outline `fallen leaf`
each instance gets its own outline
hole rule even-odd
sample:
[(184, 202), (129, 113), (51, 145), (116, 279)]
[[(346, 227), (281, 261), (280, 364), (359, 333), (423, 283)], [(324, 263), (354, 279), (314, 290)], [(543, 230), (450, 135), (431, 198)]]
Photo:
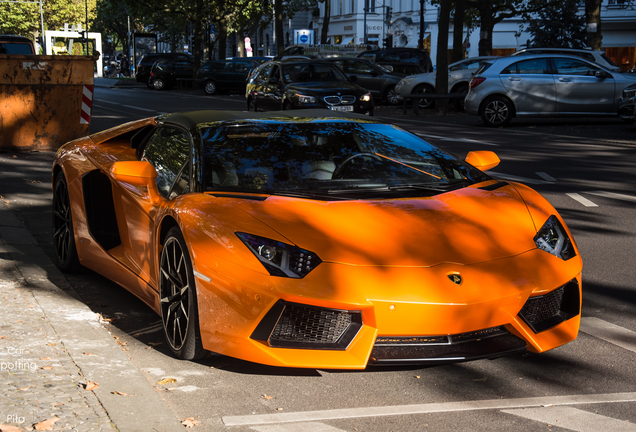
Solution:
[(19, 388), (19, 390), (24, 391), (28, 390), (28, 389), (36, 386), (32, 385), (29, 385), (29, 386), (21, 388)]
[(58, 344), (56, 343), (47, 343), (47, 346), (55, 346)]
[(63, 403), (59, 402), (55, 403), (52, 403), (51, 406), (60, 406), (64, 405)]
[(39, 359), (41, 360), (52, 360), (51, 357), (43, 357), (41, 358)]
[(127, 345), (128, 342), (125, 341), (123, 342), (119, 340), (117, 340), (117, 344), (121, 346), (123, 346)]
[(173, 378), (165, 378), (157, 382), (157, 385), (164, 385), (172, 383), (176, 383), (177, 381), (177, 379)]
[(282, 411), (284, 409), (282, 408), (277, 408), (278, 411)]
[(162, 342), (151, 342), (148, 344), (152, 346), (152, 347), (156, 346), (161, 345), (164, 343)]
[(422, 377), (420, 376), (415, 376), (415, 378), (419, 379)]
[(53, 366), (44, 366), (42, 367), (41, 368), (41, 369), (46, 370), (52, 370), (53, 368)]
[(38, 423), (34, 425), (35, 430), (38, 431), (51, 431), (53, 430), (52, 426), (58, 421), (61, 420), (57, 417), (53, 417), (49, 419)]
[(0, 336), (0, 339), (7, 339), (7, 337), (5, 336)]
[(272, 398), (274, 397), (264, 394), (260, 396), (262, 397), (261, 398), (268, 400), (274, 399)]
[(23, 432), (23, 429), (19, 428), (19, 427), (1, 424), (0, 425), (0, 431), (3, 432)]
[(96, 355), (93, 353), (89, 353), (85, 352), (82, 354), (89, 356)]
[(125, 393), (117, 391), (113, 391), (112, 393), (111, 391), (111, 394), (123, 396), (129, 396)]
[(84, 389), (88, 391), (93, 390), (99, 387), (99, 384), (92, 382), (89, 380), (88, 379)]
[(192, 417), (188, 417), (190, 418), (187, 418), (182, 421), (182, 425), (183, 425), (187, 428), (192, 428), (200, 423)]

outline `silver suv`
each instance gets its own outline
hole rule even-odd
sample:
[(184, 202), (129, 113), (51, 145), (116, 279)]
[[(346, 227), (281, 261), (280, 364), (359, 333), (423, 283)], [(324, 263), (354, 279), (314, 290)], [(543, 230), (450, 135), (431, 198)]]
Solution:
[(560, 48), (528, 48), (522, 49), (510, 54), (510, 56), (545, 54), (556, 54), (573, 55), (587, 60), (596, 63), (613, 72), (620, 72), (620, 68), (602, 51), (594, 51), (590, 49)]

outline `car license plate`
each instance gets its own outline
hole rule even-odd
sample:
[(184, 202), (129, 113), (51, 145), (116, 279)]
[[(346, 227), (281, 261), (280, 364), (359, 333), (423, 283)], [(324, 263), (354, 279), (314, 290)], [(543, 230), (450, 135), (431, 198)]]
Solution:
[(339, 111), (353, 111), (353, 106), (351, 105), (347, 105), (349, 106), (330, 106), (331, 111), (332, 110)]

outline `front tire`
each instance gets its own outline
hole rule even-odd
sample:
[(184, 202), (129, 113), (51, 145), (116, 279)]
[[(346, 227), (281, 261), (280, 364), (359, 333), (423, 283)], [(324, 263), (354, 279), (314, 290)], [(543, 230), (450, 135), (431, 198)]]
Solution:
[(185, 241), (181, 232), (177, 227), (173, 227), (168, 232), (164, 241), (160, 259), (159, 289), (161, 316), (164, 329), (164, 334), (168, 345), (175, 357), (185, 360), (193, 360), (201, 358), (206, 354), (202, 346), (200, 333), (195, 283), (192, 264)]
[(218, 88), (216, 83), (213, 81), (207, 81), (204, 86), (204, 89), (207, 95), (213, 95), (217, 93), (218, 92)]
[[(414, 103), (418, 103), (418, 108), (423, 109), (428, 109), (433, 107), (434, 103), (434, 99), (421, 99), (417, 100), (414, 100)], [(413, 93), (427, 93), (434, 94), (435, 92), (434, 88), (428, 85), (420, 85), (414, 88)]]
[(485, 101), (481, 110), (481, 114), (482, 119), (487, 126), (496, 127), (503, 126), (510, 122), (510, 121), (514, 115), (514, 107), (512, 103), (508, 98), (501, 96), (492, 96)]
[(74, 235), (72, 215), (70, 200), (67, 183), (64, 175), (61, 170), (55, 177), (52, 209), (53, 235), (53, 241), (55, 252), (55, 261), (57, 266), (64, 272), (71, 273), (79, 271), (81, 267), (78, 256)]

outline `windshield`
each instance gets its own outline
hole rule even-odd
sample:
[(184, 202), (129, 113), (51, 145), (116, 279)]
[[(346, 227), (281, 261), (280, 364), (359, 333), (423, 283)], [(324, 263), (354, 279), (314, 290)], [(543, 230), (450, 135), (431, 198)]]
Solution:
[(294, 63), (283, 66), (283, 75), (286, 82), (296, 83), (311, 82), (330, 82), (347, 81), (346, 77), (338, 68), (331, 64), (315, 63)]
[(440, 193), (444, 188), (461, 187), (489, 179), (485, 174), (417, 137), (392, 125), (343, 121), (326, 121), (307, 123), (279, 122), (205, 128), (201, 130), (203, 149), (205, 190), (280, 194), (303, 191), (324, 194), (335, 194), (361, 190), (394, 191), (415, 188)]

